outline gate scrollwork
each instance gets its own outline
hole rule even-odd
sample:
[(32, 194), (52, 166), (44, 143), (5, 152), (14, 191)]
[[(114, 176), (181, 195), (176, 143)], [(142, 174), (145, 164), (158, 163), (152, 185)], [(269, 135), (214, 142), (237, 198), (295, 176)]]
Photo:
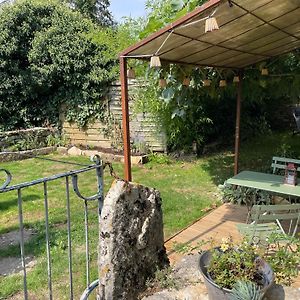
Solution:
[(10, 183), (12, 179), (12, 176), (10, 172), (5, 169), (0, 169), (0, 172), (4, 172), (6, 177), (5, 180), (5, 182), (1, 185), (0, 186), (0, 190), (2, 190), (6, 188)]

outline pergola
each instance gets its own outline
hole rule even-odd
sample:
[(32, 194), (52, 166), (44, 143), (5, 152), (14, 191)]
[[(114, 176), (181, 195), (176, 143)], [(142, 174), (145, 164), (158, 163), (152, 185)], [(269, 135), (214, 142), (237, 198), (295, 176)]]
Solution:
[[(240, 140), (240, 115), (241, 107), (242, 75), (243, 69), (256, 63), (293, 51), (300, 47), (300, 0), (210, 0), (190, 13), (146, 38), (124, 50), (120, 55), (120, 76), (121, 80), (124, 148), (125, 179), (131, 181), (130, 141), (128, 101), (127, 70), (127, 59), (149, 59), (153, 56), (159, 56), (161, 60), (166, 63), (198, 66), (199, 67), (210, 67), (224, 69), (228, 68), (238, 70), (239, 78), (237, 97), (235, 147), (235, 161), (234, 174), (238, 173), (239, 148)], [(205, 33), (205, 22), (209, 16), (215, 16), (220, 29)]]

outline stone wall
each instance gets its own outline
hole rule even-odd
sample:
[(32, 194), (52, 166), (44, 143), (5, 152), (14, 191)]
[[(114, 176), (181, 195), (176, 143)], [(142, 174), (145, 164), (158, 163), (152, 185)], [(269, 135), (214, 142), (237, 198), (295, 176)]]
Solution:
[(37, 142), (42, 142), (45, 144), (46, 137), (52, 133), (51, 129), (47, 128), (35, 127), (37, 128), (33, 128), (21, 130), (12, 131), (0, 132), (0, 151), (3, 151), (21, 141), (24, 140), (32, 138), (36, 139)]
[(52, 153), (56, 151), (57, 147), (42, 147), (44, 148), (30, 150), (11, 152), (0, 152), (0, 162), (5, 162), (21, 160), (29, 158), (32, 158), (39, 155), (46, 155)]
[(146, 281), (149, 277), (152, 277), (156, 270), (169, 264), (164, 245), (163, 224), (160, 193), (157, 190), (119, 180), (114, 182), (105, 199), (100, 221), (99, 246), (99, 300), (136, 300), (139, 292), (144, 289)]

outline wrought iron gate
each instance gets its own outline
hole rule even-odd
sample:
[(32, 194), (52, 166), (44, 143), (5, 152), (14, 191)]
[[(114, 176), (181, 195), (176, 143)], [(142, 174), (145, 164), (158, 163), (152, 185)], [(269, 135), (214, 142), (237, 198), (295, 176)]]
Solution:
[[(0, 171), (6, 173), (6, 178), (4, 184), (0, 188), (0, 194), (13, 191), (16, 191), (17, 197), (20, 246), (20, 251), (22, 266), (23, 279), (24, 299), (28, 299), (27, 275), (26, 270), (24, 237), (23, 206), (22, 191), (30, 186), (43, 185), (44, 212), (45, 220), (45, 233), (47, 261), (48, 299), (53, 300), (52, 274), (51, 249), (51, 243), (49, 235), (49, 221), (48, 198), (48, 182), (57, 180), (58, 179), (65, 179), (66, 208), (67, 214), (67, 238), (68, 264), (69, 298), (74, 299), (73, 285), (72, 256), (71, 222), (70, 211), (70, 187), (71, 183), (74, 192), (84, 203), (85, 252), (86, 276), (86, 290), (80, 299), (87, 299), (88, 295), (92, 289), (96, 287), (97, 281), (90, 283), (90, 260), (89, 255), (90, 251), (89, 246), (89, 225), (88, 202), (91, 201), (98, 201), (98, 223), (103, 202), (103, 165), (100, 157), (96, 155), (92, 158), (94, 164), (86, 165), (66, 162), (54, 160), (54, 161), (64, 163), (80, 166), (82, 168), (75, 170), (63, 173), (11, 186), (12, 175), (8, 170), (0, 169)], [(95, 195), (88, 197), (82, 195), (78, 186), (78, 175), (92, 170), (95, 170), (98, 190)]]

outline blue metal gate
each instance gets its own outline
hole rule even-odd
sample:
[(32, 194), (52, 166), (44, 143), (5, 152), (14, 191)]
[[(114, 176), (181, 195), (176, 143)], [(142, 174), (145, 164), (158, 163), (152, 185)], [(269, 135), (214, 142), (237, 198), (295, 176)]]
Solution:
[[(66, 162), (54, 160), (54, 161), (79, 166), (82, 168), (75, 170), (63, 173), (11, 186), (12, 175), (8, 170), (0, 169), (0, 171), (5, 173), (6, 177), (4, 184), (0, 188), (0, 195), (8, 192), (15, 191), (17, 195), (20, 248), (20, 253), (22, 265), (23, 280), (24, 298), (25, 300), (29, 299), (27, 283), (27, 278), (25, 258), (24, 233), (23, 210), (23, 201), (22, 194), (23, 190), (29, 187), (39, 185), (43, 186), (44, 211), (45, 223), (45, 234), (47, 261), (48, 299), (53, 299), (52, 271), (51, 250), (51, 244), (49, 232), (49, 220), (48, 197), (48, 182), (60, 179), (65, 180), (64, 188), (66, 197), (65, 201), (67, 216), (66, 220), (67, 224), (67, 235), (68, 267), (69, 295), (69, 299), (74, 299), (73, 284), (73, 273), (72, 269), (73, 265), (72, 261), (73, 257), (72, 252), (72, 244), (70, 208), (70, 186), (72, 186), (73, 190), (79, 199), (83, 200), (84, 206), (84, 219), (85, 241), (86, 288), (86, 290), (80, 299), (87, 299), (89, 293), (97, 286), (97, 281), (90, 283), (90, 259), (89, 255), (90, 251), (89, 246), (89, 224), (88, 203), (91, 201), (98, 201), (98, 223), (103, 202), (103, 165), (100, 157), (96, 155), (92, 158), (94, 164), (86, 165)], [(78, 174), (82, 174), (95, 169), (98, 190), (95, 195), (88, 197), (82, 195), (78, 186)]]

